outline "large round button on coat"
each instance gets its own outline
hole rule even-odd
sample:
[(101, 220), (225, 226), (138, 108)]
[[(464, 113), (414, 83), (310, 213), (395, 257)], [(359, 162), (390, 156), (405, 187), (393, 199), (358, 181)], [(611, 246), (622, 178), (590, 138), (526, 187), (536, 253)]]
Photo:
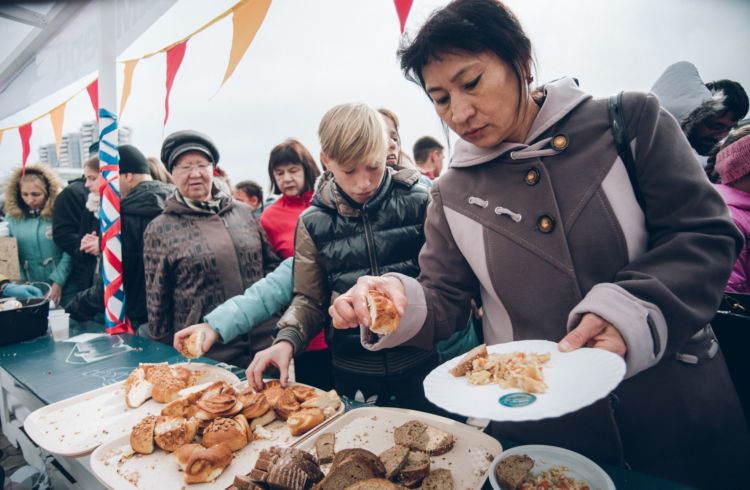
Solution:
[(526, 174), (524, 178), (525, 183), (530, 186), (533, 186), (537, 184), (540, 178), (540, 172), (535, 168), (533, 167), (528, 169)]
[(537, 226), (540, 231), (544, 233), (549, 233), (553, 231), (555, 224), (555, 219), (547, 215), (544, 215), (539, 218), (537, 222)]
[(551, 143), (552, 148), (558, 151), (562, 151), (567, 147), (569, 143), (568, 138), (565, 134), (558, 134), (552, 138)]

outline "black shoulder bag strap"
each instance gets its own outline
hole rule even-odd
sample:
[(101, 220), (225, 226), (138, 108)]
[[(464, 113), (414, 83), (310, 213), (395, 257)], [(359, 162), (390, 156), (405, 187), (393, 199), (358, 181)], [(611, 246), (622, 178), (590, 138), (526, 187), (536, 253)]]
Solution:
[(611, 96), (610, 95), (608, 104), (610, 124), (618, 154), (623, 162), (627, 171), (636, 199), (645, 215), (644, 199), (642, 195), (640, 186), (638, 182), (634, 159), (628, 140), (627, 128), (622, 111), (622, 92)]

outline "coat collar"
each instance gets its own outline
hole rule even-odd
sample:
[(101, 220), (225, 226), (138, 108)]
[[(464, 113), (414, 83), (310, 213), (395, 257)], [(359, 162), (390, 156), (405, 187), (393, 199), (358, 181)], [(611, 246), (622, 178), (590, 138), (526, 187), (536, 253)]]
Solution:
[(453, 158), (450, 166), (458, 168), (475, 166), (492, 160), (513, 150), (520, 151), (532, 147), (532, 142), (583, 102), (591, 98), (591, 96), (580, 90), (573, 79), (565, 77), (549, 83), (544, 86), (545, 97), (544, 102), (537, 115), (524, 142), (503, 142), (492, 148), (480, 148), (463, 140), (459, 140), (456, 144)]

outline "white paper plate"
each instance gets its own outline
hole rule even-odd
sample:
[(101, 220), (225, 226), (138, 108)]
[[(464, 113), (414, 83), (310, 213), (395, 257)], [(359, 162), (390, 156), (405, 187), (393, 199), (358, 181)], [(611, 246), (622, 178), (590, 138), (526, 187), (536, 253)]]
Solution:
[(544, 365), (544, 380), (548, 387), (546, 393), (536, 395), (536, 400), (525, 406), (505, 406), (499, 402), (500, 397), (512, 393), (521, 393), (520, 389), (501, 389), (498, 384), (482, 385), (470, 385), (465, 376), (455, 377), (449, 372), (464, 356), (459, 356), (444, 363), (433, 370), (424, 380), (425, 394), (430, 401), (447, 410), (462, 415), (499, 421), (528, 421), (560, 416), (587, 406), (605, 396), (617, 386), (625, 374), (625, 364), (622, 358), (613, 353), (600, 349), (583, 348), (567, 353), (558, 352), (557, 343), (540, 340), (526, 340), (487, 346), (488, 353), (530, 352), (551, 354), (550, 361)]
[(526, 445), (512, 448), (505, 451), (496, 457), (491, 466), (490, 481), (493, 488), (497, 490), (503, 490), (496, 479), (495, 468), (499, 461), (511, 455), (527, 455), (535, 460), (535, 464), (531, 471), (533, 476), (538, 476), (541, 472), (549, 470), (553, 466), (566, 465), (570, 470), (563, 472), (568, 476), (577, 480), (585, 480), (592, 490), (615, 490), (615, 486), (609, 475), (602, 470), (598, 465), (589, 459), (575, 452), (558, 447), (542, 445)]

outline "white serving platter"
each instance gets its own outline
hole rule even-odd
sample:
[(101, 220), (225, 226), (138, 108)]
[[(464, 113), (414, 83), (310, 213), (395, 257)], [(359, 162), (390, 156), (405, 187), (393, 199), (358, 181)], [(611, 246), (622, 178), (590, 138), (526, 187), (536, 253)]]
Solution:
[[(345, 410), (343, 401), (336, 412), (309, 432), (298, 436), (292, 436), (285, 421), (278, 419), (264, 427), (270, 432), (270, 439), (256, 439), (240, 450), (235, 452), (233, 461), (214, 482), (186, 485), (184, 481), (184, 473), (180, 470), (172, 454), (158, 448), (150, 455), (134, 454), (130, 446), (130, 432), (99, 446), (91, 455), (90, 461), (92, 472), (99, 481), (108, 488), (117, 490), (154, 489), (181, 489), (188, 488), (197, 490), (212, 489), (224, 489), (231, 485), (236, 474), (246, 474), (251, 471), (261, 450), (275, 445), (285, 447), (290, 446), (333, 423)], [(248, 386), (246, 381), (233, 385), (239, 391)], [(289, 382), (290, 387), (302, 383)], [(323, 394), (322, 390), (316, 388), (317, 394)]]
[[(315, 440), (320, 433), (335, 432), (335, 451), (353, 447), (366, 449), (378, 455), (395, 444), (393, 435), (395, 427), (411, 420), (418, 420), (451, 433), (455, 438), (454, 447), (445, 454), (431, 457), (431, 469), (445, 468), (450, 470), (453, 476), (455, 489), (480, 489), (488, 477), (490, 465), (496, 455), (502, 453), (502, 446), (497, 440), (477, 429), (453, 420), (424, 412), (394, 408), (378, 407), (365, 407), (352, 410), (339, 417), (323, 428), (315, 431), (294, 446), (315, 454)], [(322, 465), (323, 472), (327, 472), (330, 465)]]
[[(125, 401), (124, 380), (43, 407), (31, 413), (24, 421), (24, 429), (31, 439), (38, 445), (51, 453), (69, 457), (78, 457), (85, 456), (106, 441), (130, 433), (133, 426), (146, 416), (152, 414), (159, 414), (164, 404), (158, 403), (150, 399), (137, 408), (129, 408)], [(221, 380), (233, 385), (239, 383), (239, 378), (228, 370), (210, 364), (191, 362), (175, 364), (189, 369), (207, 371), (203, 381), (217, 381)]]

